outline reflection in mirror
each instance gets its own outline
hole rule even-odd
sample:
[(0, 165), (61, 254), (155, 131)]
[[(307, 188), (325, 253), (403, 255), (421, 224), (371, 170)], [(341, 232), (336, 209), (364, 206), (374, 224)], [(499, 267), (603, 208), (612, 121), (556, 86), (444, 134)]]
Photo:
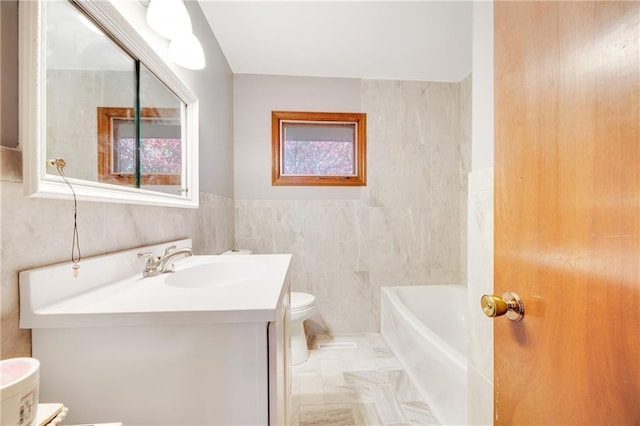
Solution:
[[(98, 107), (98, 150), (99, 154), (98, 175), (100, 181), (138, 187), (149, 185), (166, 185), (166, 193), (179, 193), (181, 181), (181, 155), (182, 141), (180, 121), (180, 110), (176, 108), (142, 108), (140, 114), (140, 150), (137, 149), (134, 109), (128, 108)], [(137, 152), (140, 153), (140, 164), (138, 164)], [(162, 190), (155, 186), (154, 190)], [(136, 170), (142, 171), (139, 175)]]
[(140, 133), (140, 187), (179, 195), (182, 189), (183, 161), (182, 163), (183, 152), (181, 119), (183, 112), (183, 103), (159, 80), (144, 65), (140, 65), (140, 95), (139, 99), (141, 110)]
[[(183, 102), (142, 64), (137, 69), (135, 60), (76, 8), (70, 2), (49, 2), (47, 8), (47, 69), (47, 158), (63, 157), (67, 164), (66, 174), (71, 177), (181, 195), (182, 173), (182, 142), (181, 121)], [(139, 128), (136, 121), (136, 79), (139, 79)]]
[(46, 124), (46, 158), (63, 157), (66, 161), (66, 174), (74, 178), (93, 181), (98, 181), (97, 121), (96, 106), (111, 106), (133, 110), (135, 103), (135, 60), (68, 1), (47, 2), (46, 13)]
[(52, 159), (61, 158), (65, 160), (65, 174), (73, 185), (79, 200), (85, 200), (187, 207), (198, 207), (198, 135), (199, 103), (197, 97), (109, 1), (79, 0), (59, 1), (32, 0), (19, 2), (20, 144), (23, 150), (23, 171), (25, 194), (39, 197), (70, 198), (69, 187), (50, 165)]

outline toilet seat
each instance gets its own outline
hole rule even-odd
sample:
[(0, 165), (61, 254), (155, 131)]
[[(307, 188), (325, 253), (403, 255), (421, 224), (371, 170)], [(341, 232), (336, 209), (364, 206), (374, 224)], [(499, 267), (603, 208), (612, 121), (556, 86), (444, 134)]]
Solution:
[(290, 305), (292, 311), (296, 311), (303, 310), (307, 309), (315, 305), (315, 297), (311, 294), (300, 292), (291, 292)]

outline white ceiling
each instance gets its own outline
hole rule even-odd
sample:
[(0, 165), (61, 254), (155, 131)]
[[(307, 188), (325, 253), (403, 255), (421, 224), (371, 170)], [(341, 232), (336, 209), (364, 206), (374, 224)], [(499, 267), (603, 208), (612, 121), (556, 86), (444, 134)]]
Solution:
[(258, 1), (223, 1), (199, 0), (200, 5), (234, 73), (359, 78), (440, 81), (461, 81), (471, 70), (471, 43), (472, 3), (467, 1)]

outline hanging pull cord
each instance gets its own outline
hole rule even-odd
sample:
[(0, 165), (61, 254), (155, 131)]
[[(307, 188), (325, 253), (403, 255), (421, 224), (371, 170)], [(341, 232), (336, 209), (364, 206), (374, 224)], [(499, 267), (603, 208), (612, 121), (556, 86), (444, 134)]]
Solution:
[(82, 258), (79, 243), (79, 237), (77, 223), (77, 200), (75, 192), (71, 184), (65, 174), (63, 169), (64, 163), (58, 164), (56, 166), (58, 172), (64, 181), (70, 188), (73, 196), (74, 204), (74, 219), (73, 234), (72, 245), (71, 260), (73, 264), (72, 268), (74, 276), (77, 278), (79, 271), (79, 263)]

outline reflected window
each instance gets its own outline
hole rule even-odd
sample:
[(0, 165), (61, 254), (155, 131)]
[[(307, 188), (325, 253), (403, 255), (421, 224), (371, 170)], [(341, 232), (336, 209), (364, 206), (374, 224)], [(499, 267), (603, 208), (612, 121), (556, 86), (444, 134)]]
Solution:
[(182, 145), (179, 109), (167, 108), (141, 108), (140, 127), (140, 144), (139, 159), (137, 155), (133, 109), (127, 108), (98, 107), (98, 122), (99, 180), (105, 182), (132, 185), (137, 163), (139, 160), (141, 175), (141, 183), (145, 185), (180, 185), (182, 169)]
[[(160, 137), (158, 138), (145, 138), (141, 139), (141, 174), (180, 174), (181, 170), (181, 141), (179, 137), (175, 138)], [(114, 160), (114, 173), (127, 173), (132, 174), (135, 170), (136, 159), (135, 156), (135, 139), (132, 137), (124, 137), (115, 139), (113, 156)]]

